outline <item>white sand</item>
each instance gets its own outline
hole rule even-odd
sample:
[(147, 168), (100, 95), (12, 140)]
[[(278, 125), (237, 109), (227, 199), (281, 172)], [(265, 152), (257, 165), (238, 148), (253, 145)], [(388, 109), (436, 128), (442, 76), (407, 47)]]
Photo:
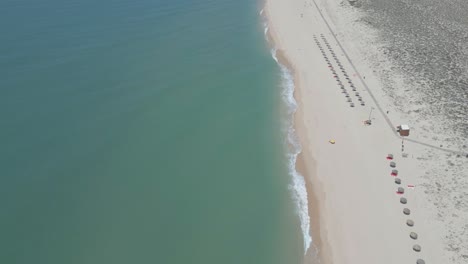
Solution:
[[(332, 35), (313, 2), (301, 0), (267, 0), (264, 10), (269, 23), (271, 36), (283, 56), (282, 62), (294, 70), (296, 88), (295, 95), (299, 108), (295, 117), (296, 127), (303, 149), (298, 170), (302, 172), (311, 187), (309, 195), (312, 210), (310, 210), (313, 229), (314, 244), (318, 246), (322, 263), (351, 264), (415, 263), (420, 258), (429, 263), (465, 263), (463, 255), (466, 249), (468, 215), (465, 192), (467, 188), (451, 188), (456, 194), (455, 200), (464, 199), (459, 209), (442, 196), (439, 200), (431, 187), (435, 185), (431, 172), (455, 172), (461, 175), (468, 170), (462, 161), (454, 160), (454, 168), (447, 168), (447, 152), (407, 142), (403, 151), (409, 155), (402, 158), (402, 140), (396, 136), (384, 118), (387, 110), (391, 111), (389, 116), (394, 125), (404, 121), (404, 115), (395, 111), (391, 98), (386, 98), (379, 79), (360, 54), (363, 47), (352, 41), (354, 34), (363, 34), (340, 27), (337, 3), (317, 3), (334, 32), (346, 32), (339, 39), (349, 57), (361, 75), (366, 75), (365, 81), (377, 100), (371, 98)], [(314, 35), (318, 38), (355, 105), (350, 107), (326, 63), (314, 39)], [(367, 105), (361, 106), (331, 54), (321, 39), (320, 34), (324, 35)], [(388, 152), (394, 154), (402, 185), (395, 184), (387, 158)], [(372, 126), (365, 126), (362, 122), (368, 118), (372, 107)], [(396, 187), (405, 187), (405, 195), (396, 195)], [(410, 232), (417, 232), (419, 237), (416, 241), (409, 237)], [(422, 252), (416, 252), (411, 248), (418, 243), (422, 248)], [(408, 198), (408, 203), (403, 205), (398, 201), (401, 196)], [(406, 219), (413, 219), (415, 227), (407, 227)], [(402, 213), (404, 207), (411, 209), (411, 213), (408, 217)], [(417, 132), (412, 131), (410, 138), (419, 139)], [(445, 226), (443, 221), (451, 221), (455, 226)], [(416, 189), (407, 189), (408, 184), (416, 184)], [(437, 201), (445, 201), (444, 207), (440, 207)], [(330, 138), (337, 141), (334, 145), (329, 143)], [(456, 216), (451, 215), (454, 209), (458, 210)], [(440, 182), (445, 183), (446, 178), (440, 177)], [(427, 143), (438, 144), (425, 138)], [(379, 111), (376, 102), (380, 105), (383, 112)], [(312, 263), (312, 259), (306, 259), (306, 263)]]

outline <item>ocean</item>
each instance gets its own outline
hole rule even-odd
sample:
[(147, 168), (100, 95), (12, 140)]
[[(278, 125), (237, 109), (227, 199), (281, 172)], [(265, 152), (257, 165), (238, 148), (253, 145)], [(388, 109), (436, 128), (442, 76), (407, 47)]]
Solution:
[(5, 0), (0, 3), (0, 129), (0, 180), (0, 262), (21, 264), (106, 263), (250, 263), (260, 264), (300, 263), (306, 242), (301, 229), (306, 224), (298, 209), (297, 177), (289, 169), (297, 149), (289, 149), (291, 142), (288, 117), (294, 109), (288, 106), (287, 74), (274, 60), (264, 35), (259, 3), (254, 1), (128, 0), (66, 0)]

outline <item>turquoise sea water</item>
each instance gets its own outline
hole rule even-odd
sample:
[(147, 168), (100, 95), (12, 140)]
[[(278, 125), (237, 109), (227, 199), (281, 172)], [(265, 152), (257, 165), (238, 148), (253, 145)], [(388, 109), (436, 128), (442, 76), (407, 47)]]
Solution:
[(0, 262), (34, 264), (93, 263), (244, 263), (299, 263), (303, 250), (302, 237), (288, 185), (290, 181), (282, 147), (284, 140), (281, 132), (279, 71), (264, 41), (258, 5), (255, 1), (173, 0), (105, 0), (101, 1), (81, 0), (2, 0), (0, 4), (0, 170)]

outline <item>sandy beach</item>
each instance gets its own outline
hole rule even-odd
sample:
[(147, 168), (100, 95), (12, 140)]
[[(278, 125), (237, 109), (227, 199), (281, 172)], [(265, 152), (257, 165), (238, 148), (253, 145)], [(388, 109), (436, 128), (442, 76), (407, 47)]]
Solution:
[[(415, 263), (419, 260), (425, 260), (417, 263), (467, 263), (468, 259), (467, 233), (468, 205), (466, 201), (466, 181), (459, 182), (449, 190), (441, 191), (446, 183), (467, 172), (465, 152), (455, 149), (444, 149), (439, 143), (426, 135), (418, 134), (418, 123), (411, 123), (412, 132), (405, 142), (396, 132), (394, 126), (407, 122), (405, 115), (394, 108), (394, 102), (386, 96), (379, 78), (361, 56), (362, 48), (349, 37), (363, 32), (354, 32), (342, 27), (338, 20), (338, 2), (330, 2), (295, 0), (267, 0), (263, 11), (268, 21), (270, 37), (278, 51), (278, 59), (294, 73), (295, 93), (298, 108), (294, 118), (296, 131), (302, 146), (302, 151), (298, 158), (297, 169), (305, 178), (308, 192), (310, 223), (313, 242), (306, 255), (304, 263), (317, 263), (317, 257), (322, 264), (367, 263)], [(393, 169), (398, 169), (398, 175), (390, 175)], [(396, 193), (399, 187), (404, 189), (404, 193)], [(411, 232), (417, 233), (417, 239), (410, 236)], [(372, 125), (363, 123), (370, 118)], [(392, 160), (387, 159), (388, 154), (394, 155)], [(439, 186), (439, 192), (433, 191), (435, 186)], [(405, 208), (409, 209), (409, 215), (403, 212)], [(391, 161), (396, 163), (394, 168), (390, 166)], [(407, 225), (409, 219), (415, 224)], [(452, 193), (450, 200), (444, 199)], [(406, 202), (402, 203), (401, 198), (405, 198)], [(399, 185), (394, 181), (399, 178)]]

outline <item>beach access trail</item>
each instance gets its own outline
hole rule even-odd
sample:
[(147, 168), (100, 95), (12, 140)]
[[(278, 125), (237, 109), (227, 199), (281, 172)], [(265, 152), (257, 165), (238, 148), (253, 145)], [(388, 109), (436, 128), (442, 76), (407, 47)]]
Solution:
[[(423, 209), (425, 201), (420, 189), (406, 188), (418, 184), (418, 173), (420, 169), (414, 160), (401, 157), (401, 139), (395, 136), (395, 131), (388, 127), (393, 125), (377, 102), (386, 99), (377, 94), (371, 94), (369, 89), (378, 84), (371, 79), (365, 84), (357, 70), (361, 66), (351, 58), (359, 56), (346, 48), (353, 43), (340, 44), (332, 33), (334, 25), (329, 24), (333, 19), (331, 15), (321, 10), (321, 2), (294, 0), (267, 0), (264, 10), (269, 24), (270, 35), (277, 50), (278, 59), (293, 72), (296, 86), (295, 95), (298, 107), (295, 117), (295, 127), (302, 146), (302, 152), (298, 158), (297, 169), (305, 177), (307, 184), (313, 243), (318, 250), (321, 263), (348, 264), (371, 264), (415, 263), (419, 258), (429, 263), (449, 263), (445, 258), (441, 238), (446, 230), (441, 227), (433, 227), (428, 219), (431, 215)], [(393, 153), (401, 184), (396, 184), (391, 172), (390, 161), (385, 158)], [(422, 155), (430, 146), (414, 144), (408, 147), (412, 155)], [(372, 108), (381, 110), (372, 117), (372, 125), (364, 125)], [(313, 247), (306, 256), (305, 263), (312, 263)], [(398, 186), (406, 189), (403, 194), (396, 193)], [(410, 237), (411, 231), (420, 235), (416, 240)], [(419, 253), (412, 248), (417, 244), (423, 249)], [(408, 219), (414, 221), (414, 226), (406, 225)], [(410, 215), (403, 214), (404, 208), (410, 209)], [(402, 197), (407, 199), (406, 205), (399, 202)], [(344, 54), (345, 48), (349, 54)]]

